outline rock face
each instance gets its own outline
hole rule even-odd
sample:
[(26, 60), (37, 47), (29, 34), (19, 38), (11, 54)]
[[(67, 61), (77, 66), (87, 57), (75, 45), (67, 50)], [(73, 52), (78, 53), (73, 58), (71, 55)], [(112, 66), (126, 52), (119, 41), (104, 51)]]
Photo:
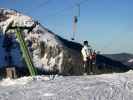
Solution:
[[(83, 73), (82, 60), (81, 53), (80, 53), (82, 46), (81, 44), (69, 41), (60, 37), (41, 25), (40, 23), (36, 25), (30, 33), (29, 34), (27, 30), (24, 30), (22, 33), (25, 38), (25, 41), (27, 41), (27, 46), (28, 46), (32, 56), (35, 67), (42, 71), (49, 72), (57, 73), (65, 75), (80, 75)], [(1, 32), (0, 39), (0, 44), (3, 44), (3, 40), (5, 32), (11, 35), (13, 39), (13, 43), (15, 44), (12, 49), (11, 54), (13, 58), (13, 66), (17, 66), (17, 68), (25, 69), (24, 68), (25, 64), (22, 56), (18, 41), (16, 38), (15, 33), (15, 31), (10, 29), (10, 30), (6, 31), (10, 24), (11, 25), (15, 27), (16, 25), (22, 27), (28, 27), (32, 26), (35, 22), (31, 17), (24, 15), (18, 12), (13, 10), (5, 9), (1, 8), (0, 11), (0, 34)], [(97, 58), (98, 63), (97, 64), (99, 67), (96, 68), (96, 73), (104, 73), (106, 68), (106, 72), (116, 72), (126, 71), (129, 69), (119, 62), (116, 63), (116, 62), (109, 59), (101, 55), (100, 54)], [(5, 66), (4, 55), (4, 50), (2, 46), (0, 46), (0, 50), (1, 54), (0, 59), (0, 66)], [(22, 71), (23, 70), (19, 71), (22, 72)]]
[[(27, 34), (27, 30), (24, 30), (22, 34), (24, 35), (26, 41), (27, 41), (29, 48), (30, 50), (31, 48), (31, 54), (33, 58), (34, 65), (39, 69), (43, 70), (47, 72), (56, 72), (67, 75), (68, 74), (80, 74), (82, 73), (81, 62), (82, 61), (81, 58), (80, 52), (79, 52), (75, 49), (73, 49), (74, 44), (73, 42), (73, 46), (66, 46), (70, 43), (66, 40), (65, 39), (63, 43), (63, 39), (44, 27), (40, 24), (38, 24), (33, 30), (32, 32), (28, 33)], [(29, 17), (17, 12), (17, 11), (6, 9), (1, 8), (0, 11), (0, 32), (4, 34), (1, 34), (1, 43), (3, 38), (6, 30), (11, 23), (12, 23), (12, 26), (16, 26), (15, 25), (22, 27), (28, 27), (35, 23), (35, 21), (30, 17)], [(12, 53), (14, 65), (19, 67), (26, 66), (21, 62), (23, 61), (21, 53), (18, 45), (16, 48), (13, 48)], [(11, 34), (16, 32), (13, 30), (9, 30), (6, 32), (8, 35), (8, 33), (12, 35), (13, 39), (14, 42), (18, 43), (15, 34)], [(2, 51), (2, 46), (1, 48), (1, 52), (5, 52), (4, 51), (4, 50)], [(3, 64), (4, 62), (4, 61), (0, 63)], [(80, 47), (81, 49), (81, 45), (79, 43)], [(65, 43), (68, 42), (68, 44)], [(31, 42), (31, 46), (30, 44)], [(3, 66), (2, 64), (1, 66)]]

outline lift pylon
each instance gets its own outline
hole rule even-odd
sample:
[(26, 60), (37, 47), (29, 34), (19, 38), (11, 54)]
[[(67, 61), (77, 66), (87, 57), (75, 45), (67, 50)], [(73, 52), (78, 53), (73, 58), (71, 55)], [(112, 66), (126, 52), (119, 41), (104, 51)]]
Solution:
[(11, 30), (15, 30), (17, 39), (18, 39), (21, 50), (25, 61), (29, 71), (30, 75), (33, 76), (37, 75), (37, 70), (34, 65), (33, 62), (33, 61), (30, 54), (29, 50), (24, 38), (23, 33), (22, 35), (23, 30), (26, 30), (24, 29), (28, 30), (28, 33), (31, 32), (36, 25), (37, 24), (39, 23), (36, 23), (34, 24), (30, 27), (22, 27), (14, 26), (13, 28), (11, 23), (6, 30), (6, 32), (11, 29)]
[(19, 41), (20, 47), (24, 57), (26, 63), (29, 70), (31, 76), (35, 76), (37, 73), (37, 72), (34, 66), (32, 59), (30, 55), (30, 53), (27, 46), (23, 36), (21, 33), (21, 29), (19, 28), (16, 29), (16, 34), (17, 38)]
[(77, 7), (76, 12), (73, 18), (73, 32), (71, 40), (75, 40), (75, 36), (77, 32), (77, 29), (78, 17), (80, 17), (80, 4), (77, 4), (76, 7), (76, 9)]

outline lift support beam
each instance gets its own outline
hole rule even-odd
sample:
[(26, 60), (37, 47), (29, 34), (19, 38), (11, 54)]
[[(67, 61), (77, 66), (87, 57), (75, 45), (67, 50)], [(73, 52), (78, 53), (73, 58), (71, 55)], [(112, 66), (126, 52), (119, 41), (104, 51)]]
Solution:
[(19, 41), (20, 47), (23, 54), (24, 59), (26, 63), (31, 76), (33, 76), (37, 75), (37, 71), (35, 67), (34, 66), (30, 53), (25, 41), (23, 36), (21, 32), (23, 31), (21, 30), (23, 29), (19, 28), (14, 29), (16, 30), (16, 34), (17, 38)]

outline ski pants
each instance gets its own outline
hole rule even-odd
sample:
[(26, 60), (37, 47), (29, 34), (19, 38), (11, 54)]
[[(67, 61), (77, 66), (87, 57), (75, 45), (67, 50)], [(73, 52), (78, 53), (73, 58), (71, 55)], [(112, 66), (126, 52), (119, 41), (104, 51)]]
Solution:
[(92, 61), (93, 60), (86, 60), (88, 61), (84, 61), (84, 66), (83, 64), (84, 69), (84, 73), (91, 74), (89, 73), (93, 72), (93, 70), (92, 66), (93, 68)]

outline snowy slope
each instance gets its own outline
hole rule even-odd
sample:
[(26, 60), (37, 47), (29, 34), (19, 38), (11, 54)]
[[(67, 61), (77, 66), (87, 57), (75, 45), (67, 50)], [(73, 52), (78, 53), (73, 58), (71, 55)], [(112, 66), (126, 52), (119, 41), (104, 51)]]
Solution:
[(111, 74), (107, 74), (92, 76), (68, 76), (66, 77), (58, 76), (53, 80), (47, 76), (40, 76), (36, 77), (33, 79), (30, 77), (24, 77), (20, 79), (14, 80), (6, 79), (0, 82), (0, 100), (133, 100), (133, 71), (130, 71), (126, 73), (121, 73), (115, 74), (117, 73)]

